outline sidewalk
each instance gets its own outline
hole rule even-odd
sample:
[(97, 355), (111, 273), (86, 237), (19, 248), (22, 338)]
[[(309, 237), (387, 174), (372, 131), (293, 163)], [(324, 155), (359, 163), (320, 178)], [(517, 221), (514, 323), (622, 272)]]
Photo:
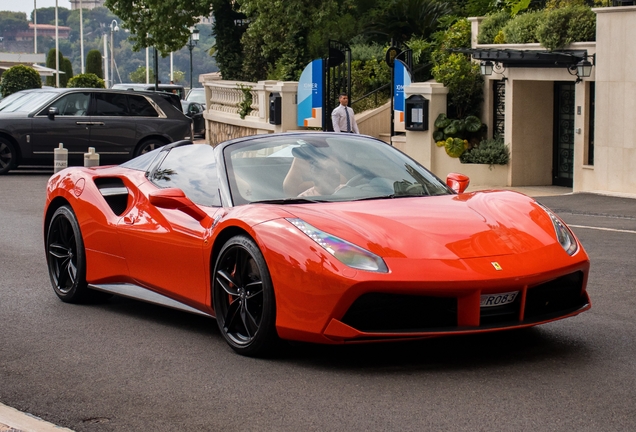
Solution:
[(21, 412), (15, 409), (0, 403), (0, 432), (73, 432), (72, 430), (52, 424), (30, 414)]
[(554, 196), (571, 194), (573, 193), (572, 188), (557, 186), (534, 186), (512, 187), (481, 186), (473, 187), (469, 186), (465, 192), (474, 192), (482, 190), (510, 190), (520, 192), (531, 197), (542, 196)]

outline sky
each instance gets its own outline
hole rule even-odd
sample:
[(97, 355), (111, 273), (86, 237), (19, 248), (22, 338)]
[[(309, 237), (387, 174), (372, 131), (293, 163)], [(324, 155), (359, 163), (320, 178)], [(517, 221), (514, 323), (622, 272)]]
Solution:
[[(27, 19), (30, 19), (30, 15), (34, 7), (34, 0), (0, 0), (0, 10), (6, 11), (23, 12), (27, 13)], [(39, 10), (39, 8), (54, 7), (56, 3), (56, 0), (35, 0), (35, 4)], [(63, 7), (70, 10), (71, 8), (70, 0), (57, 0), (58, 7)]]

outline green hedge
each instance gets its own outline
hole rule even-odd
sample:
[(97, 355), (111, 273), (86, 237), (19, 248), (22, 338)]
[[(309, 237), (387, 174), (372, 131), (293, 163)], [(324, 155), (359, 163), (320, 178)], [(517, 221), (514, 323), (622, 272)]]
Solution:
[(86, 73), (84, 74), (80, 74), (73, 77), (67, 82), (67, 87), (72, 88), (105, 88), (105, 84), (103, 79), (99, 78), (96, 74), (90, 73)]
[(487, 15), (481, 23), (479, 28), (478, 41), (479, 44), (490, 44), (494, 43), (495, 38), (511, 18), (510, 14), (504, 10), (491, 15)]
[(10, 68), (3, 73), (0, 83), (0, 90), (3, 97), (5, 97), (9, 95), (22, 90), (42, 87), (42, 83), (41, 78), (37, 71), (32, 67), (23, 65), (17, 65)]
[(565, 8), (550, 10), (540, 24), (537, 30), (537, 37), (542, 46), (550, 50), (555, 50), (563, 48), (573, 42), (588, 41), (595, 41), (596, 31), (596, 15), (589, 7), (583, 6), (571, 6)]
[(545, 17), (546, 13), (543, 11), (531, 11), (517, 16), (511, 20), (503, 27), (502, 31), (505, 39), (505, 43), (514, 44), (536, 43), (540, 41), (537, 36), (537, 30), (540, 24)]
[(544, 47), (550, 50), (556, 50), (561, 49), (573, 42), (594, 41), (596, 34), (596, 15), (588, 6), (576, 5), (559, 8), (536, 11), (529, 11), (510, 19), (510, 15), (503, 11), (486, 17), (481, 23), (478, 38), (480, 44), (504, 43), (515, 44), (534, 43), (538, 42)]

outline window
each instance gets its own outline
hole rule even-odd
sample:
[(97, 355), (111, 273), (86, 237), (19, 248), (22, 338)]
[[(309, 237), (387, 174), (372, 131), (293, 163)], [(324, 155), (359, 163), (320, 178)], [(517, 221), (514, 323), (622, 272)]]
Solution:
[(99, 116), (125, 116), (129, 115), (127, 100), (127, 96), (125, 94), (115, 93), (100, 93), (95, 93), (95, 100), (96, 102), (94, 115)]
[(221, 206), (217, 168), (213, 147), (203, 144), (195, 144), (172, 148), (159, 167), (152, 173), (151, 182), (162, 188), (175, 187), (181, 189), (190, 200), (197, 204), (207, 206)]
[(47, 114), (49, 109), (53, 107), (57, 107), (59, 111), (59, 116), (86, 116), (87, 114), (90, 98), (90, 93), (79, 92), (77, 93), (74, 92), (63, 96), (52, 103), (42, 114)]
[(151, 117), (158, 117), (158, 113), (156, 111), (145, 97), (141, 96), (133, 95), (128, 96), (129, 111), (130, 115), (134, 116)]

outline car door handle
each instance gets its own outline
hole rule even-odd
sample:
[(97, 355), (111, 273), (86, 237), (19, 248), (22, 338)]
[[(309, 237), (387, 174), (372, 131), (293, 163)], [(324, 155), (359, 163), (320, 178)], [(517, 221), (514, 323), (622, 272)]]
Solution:
[(106, 125), (105, 124), (104, 122), (90, 122), (91, 125), (102, 126)]
[(78, 125), (90, 125), (94, 123), (87, 121), (86, 121), (79, 121), (75, 123)]

